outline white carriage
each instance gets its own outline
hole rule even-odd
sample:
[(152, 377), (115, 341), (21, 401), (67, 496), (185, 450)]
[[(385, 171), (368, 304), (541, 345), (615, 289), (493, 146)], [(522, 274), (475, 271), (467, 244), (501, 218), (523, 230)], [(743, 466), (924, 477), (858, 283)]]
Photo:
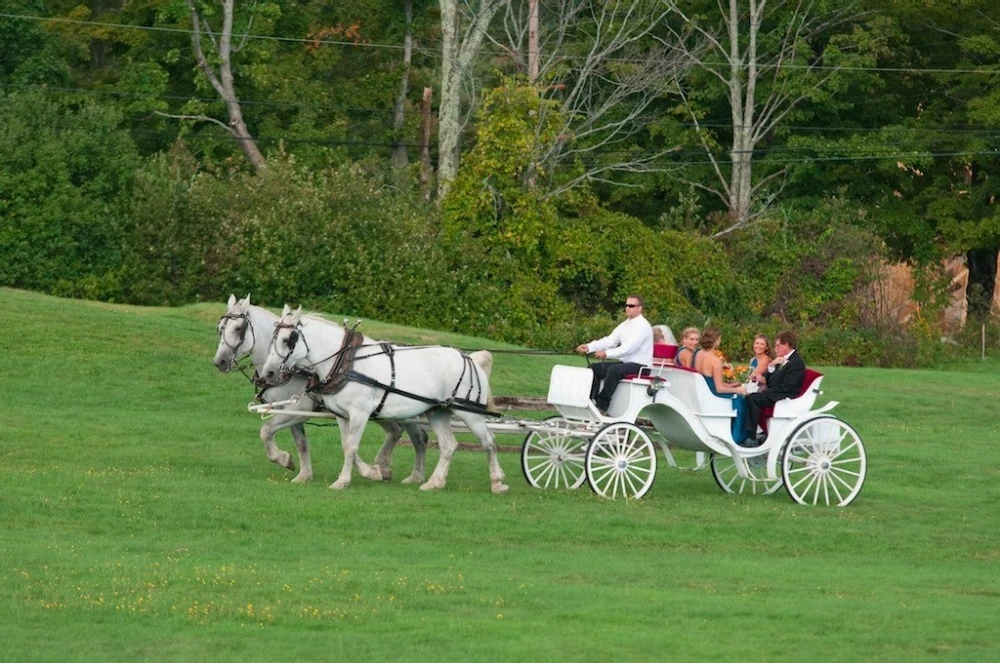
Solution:
[(560, 414), (534, 425), (525, 440), (521, 454), (521, 467), (529, 483), (538, 488), (578, 488), (586, 481), (595, 492), (606, 497), (642, 498), (651, 488), (657, 469), (656, 441), (670, 467), (678, 467), (673, 450), (695, 451), (694, 470), (709, 465), (716, 482), (725, 492), (771, 494), (783, 486), (797, 503), (845, 506), (857, 498), (866, 477), (867, 461), (863, 442), (851, 426), (829, 413), (838, 404), (832, 401), (814, 410), (823, 375), (809, 370), (801, 395), (776, 403), (768, 423), (766, 440), (756, 448), (737, 445), (731, 432), (736, 415), (732, 400), (714, 396), (701, 374), (667, 365), (645, 368), (638, 376), (621, 381), (604, 417), (590, 399), (593, 372), (587, 368), (558, 365), (552, 369), (547, 400)]
[[(540, 421), (499, 417), (486, 424), (492, 433), (515, 434), (527, 432), (521, 451), (521, 468), (529, 484), (540, 489), (577, 489), (586, 482), (595, 493), (608, 498), (640, 499), (651, 489), (657, 470), (657, 445), (671, 468), (700, 470), (708, 466), (719, 487), (729, 493), (771, 494), (784, 487), (793, 500), (801, 504), (847, 506), (859, 495), (867, 473), (867, 457), (863, 442), (852, 427), (829, 412), (839, 404), (835, 400), (814, 408), (824, 376), (808, 369), (802, 392), (796, 397), (777, 402), (767, 421), (767, 437), (758, 447), (736, 445), (732, 432), (736, 414), (733, 400), (714, 396), (701, 374), (674, 365), (664, 364), (643, 368), (639, 375), (622, 379), (604, 416), (589, 397), (594, 373), (589, 368), (559, 365), (552, 368), (547, 401), (559, 414)], [(301, 395), (282, 402), (248, 405), (252, 413), (334, 417), (331, 412), (299, 410)], [(693, 452), (694, 462), (682, 467), (676, 457), (678, 451)], [(427, 418), (420, 417), (400, 422), (427, 427)], [(456, 418), (451, 425), (460, 430), (465, 427)]]

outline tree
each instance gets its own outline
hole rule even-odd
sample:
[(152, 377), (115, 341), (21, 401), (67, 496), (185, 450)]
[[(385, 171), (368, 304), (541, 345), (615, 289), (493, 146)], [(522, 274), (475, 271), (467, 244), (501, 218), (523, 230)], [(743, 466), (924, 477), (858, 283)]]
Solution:
[(476, 2), (461, 2), (457, 0), (439, 0), (441, 15), (442, 59), (438, 138), (439, 148), (438, 181), (438, 197), (443, 199), (456, 176), (460, 155), (459, 141), (463, 126), (461, 118), (463, 79), (470, 75), (472, 66), (483, 42), (491, 21), (496, 14), (509, 0), (480, 0)]
[[(694, 41), (686, 41), (691, 53), (683, 51), (679, 38), (663, 36), (665, 19), (671, 14), (672, 2), (641, 0), (637, 2), (603, 2), (599, 0), (555, 0), (544, 4), (544, 14), (538, 19), (537, 54), (532, 40), (533, 2), (510, 3), (504, 17), (504, 42), (494, 42), (508, 53), (518, 70), (530, 72), (537, 65), (537, 95), (557, 103), (541, 105), (540, 110), (557, 109), (562, 122), (554, 140), (540, 145), (531, 167), (547, 173), (548, 196), (555, 196), (588, 182), (625, 183), (622, 176), (677, 168), (663, 157), (677, 148), (673, 146), (642, 139), (657, 115), (654, 111), (674, 87), (673, 81), (683, 77), (690, 55), (701, 51)], [(537, 126), (545, 126), (546, 118), (540, 114)]]
[[(716, 179), (715, 185), (688, 179), (684, 181), (719, 198), (728, 212), (729, 222), (718, 234), (724, 234), (743, 227), (767, 208), (780, 190), (780, 180), (787, 172), (780, 166), (761, 176), (754, 173), (755, 151), (799, 105), (815, 97), (839, 69), (829, 65), (824, 58), (829, 33), (838, 26), (859, 16), (850, 1), (828, 0), (750, 0), (744, 4), (738, 0), (718, 0), (719, 19), (673, 4), (671, 10), (685, 31), (671, 25), (670, 29), (684, 50), (685, 57), (705, 73), (705, 77), (685, 79), (679, 76), (675, 79), (683, 110), (689, 117)], [(713, 84), (721, 87), (729, 114), (728, 159), (719, 158), (717, 150), (726, 139), (724, 133), (703, 124), (705, 94), (699, 87)], [(710, 47), (704, 57), (699, 50), (706, 41)], [(777, 192), (766, 189), (778, 182)], [(693, 43), (689, 34), (698, 37)]]
[[(196, 6), (194, 0), (186, 0), (192, 24), (191, 43), (197, 65), (225, 105), (228, 117), (227, 123), (205, 114), (188, 115), (157, 112), (171, 118), (210, 122), (224, 128), (237, 142), (254, 169), (259, 172), (266, 167), (266, 162), (245, 122), (241, 105), (235, 89), (231, 56), (241, 50), (253, 22), (252, 15), (248, 21), (240, 45), (233, 46), (234, 0), (222, 0), (222, 24), (218, 34), (213, 30), (209, 22)], [(213, 59), (218, 59), (216, 64), (211, 63), (203, 46), (203, 36), (207, 37), (215, 49)]]

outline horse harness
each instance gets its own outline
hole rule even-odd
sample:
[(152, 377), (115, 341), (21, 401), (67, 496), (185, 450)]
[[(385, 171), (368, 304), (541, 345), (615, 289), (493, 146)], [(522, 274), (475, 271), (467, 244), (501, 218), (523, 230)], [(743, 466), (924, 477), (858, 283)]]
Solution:
[[(484, 387), (480, 374), (475, 370), (473, 361), (469, 355), (461, 353), (463, 361), (462, 372), (449, 399), (440, 401), (407, 391), (396, 387), (395, 352), (423, 349), (419, 346), (397, 346), (384, 342), (365, 344), (363, 335), (354, 328), (343, 327), (345, 333), (341, 347), (335, 354), (336, 359), (326, 377), (322, 380), (312, 373), (306, 388), (306, 394), (332, 395), (339, 393), (350, 381), (383, 390), (382, 398), (370, 417), (377, 419), (390, 393), (422, 402), (433, 406), (463, 410), (489, 416), (503, 416), (498, 413), (492, 412), (479, 402), (483, 395)], [(390, 364), (390, 383), (385, 384), (353, 368), (356, 361), (386, 355)], [(470, 379), (465, 395), (460, 396), (459, 391), (467, 373)], [(379, 351), (357, 356), (360, 349), (378, 347)], [(291, 328), (291, 325), (277, 325)]]

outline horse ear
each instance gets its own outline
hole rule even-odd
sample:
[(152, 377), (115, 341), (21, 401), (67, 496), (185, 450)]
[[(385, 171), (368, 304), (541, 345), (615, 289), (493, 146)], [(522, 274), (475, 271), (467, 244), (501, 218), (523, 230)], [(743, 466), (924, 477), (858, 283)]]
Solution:
[(236, 301), (235, 295), (231, 294), (228, 299), (227, 306), (227, 307), (230, 311), (233, 308)]
[(281, 314), (281, 318), (284, 318), (292, 312), (290, 308), (286, 303), (283, 307)]
[(245, 306), (249, 306), (250, 304), (250, 294), (248, 293), (246, 297), (242, 300), (241, 299), (241, 304)]
[(298, 324), (300, 321), (302, 313), (302, 308), (300, 305), (294, 313), (292, 320), (292, 324)]

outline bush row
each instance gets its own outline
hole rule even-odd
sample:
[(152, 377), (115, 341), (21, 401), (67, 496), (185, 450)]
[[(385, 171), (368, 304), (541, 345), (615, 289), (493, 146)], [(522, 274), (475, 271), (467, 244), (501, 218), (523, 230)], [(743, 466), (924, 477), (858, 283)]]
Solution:
[[(924, 323), (904, 330), (883, 321), (871, 295), (880, 244), (868, 231), (864, 212), (831, 198), (807, 211), (783, 210), (721, 240), (708, 239), (695, 229), (671, 221), (653, 229), (631, 217), (603, 209), (584, 189), (558, 201), (544, 197), (543, 177), (508, 165), (527, 162), (532, 145), (489, 138), (518, 131), (503, 110), (532, 102), (502, 89), (484, 103), (483, 136), (466, 157), (451, 192), (438, 211), (407, 185), (385, 179), (378, 169), (359, 162), (319, 171), (299, 168), (293, 158), (274, 154), (263, 174), (203, 166), (180, 143), (169, 153), (141, 160), (113, 111), (85, 103), (73, 109), (56, 107), (33, 95), (0, 96), (0, 221), (0, 284), (61, 295), (149, 305), (176, 305), (251, 293), (255, 301), (272, 307), (288, 303), (340, 313), (479, 335), (540, 348), (564, 350), (608, 332), (622, 317), (621, 305), (629, 293), (644, 296), (650, 321), (668, 323), (678, 334), (684, 326), (719, 326), (731, 357), (748, 356), (754, 334), (798, 329), (804, 354), (814, 363), (892, 366), (927, 365), (980, 344), (970, 332), (942, 350), (939, 333)], [(988, 338), (998, 338), (994, 320)]]

